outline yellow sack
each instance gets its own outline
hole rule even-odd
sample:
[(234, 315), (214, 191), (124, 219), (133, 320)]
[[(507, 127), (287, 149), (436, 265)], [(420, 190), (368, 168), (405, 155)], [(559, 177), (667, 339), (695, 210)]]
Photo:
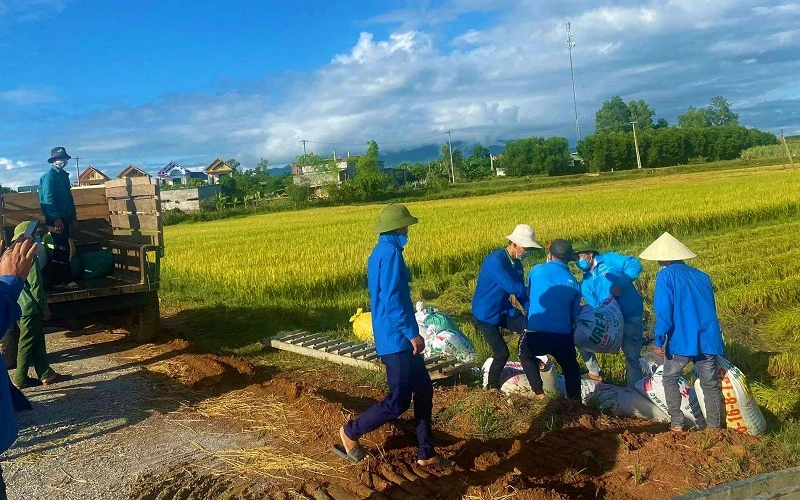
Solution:
[(356, 337), (363, 342), (373, 342), (373, 336), (371, 318), (371, 312), (363, 312), (363, 308), (358, 308), (355, 314), (349, 320), (353, 325), (353, 330)]

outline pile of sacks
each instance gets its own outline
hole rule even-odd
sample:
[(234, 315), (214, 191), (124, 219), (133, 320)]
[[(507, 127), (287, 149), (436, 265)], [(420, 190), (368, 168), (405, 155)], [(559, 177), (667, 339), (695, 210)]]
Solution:
[[(460, 362), (471, 362), (475, 360), (476, 352), (472, 343), (458, 327), (450, 316), (432, 307), (425, 307), (422, 302), (417, 302), (415, 315), (420, 334), (425, 340), (425, 349), (422, 354), (426, 358), (441, 356), (456, 359)], [(374, 342), (371, 320), (371, 313), (364, 312), (360, 307), (350, 319), (356, 337), (363, 342)]]
[[(640, 363), (646, 376), (636, 384), (636, 390), (606, 384), (587, 379), (581, 379), (581, 399), (585, 404), (597, 407), (617, 416), (650, 419), (669, 423), (663, 385), (663, 367), (641, 359)], [(719, 368), (718, 373), (723, 395), (723, 412), (727, 428), (755, 435), (763, 434), (766, 429), (765, 419), (750, 390), (745, 377), (740, 370), (724, 358), (718, 356)], [(702, 390), (697, 379), (693, 386), (682, 376), (679, 380), (682, 398), (681, 406), (686, 425), (692, 426), (705, 415)], [(508, 362), (501, 375), (501, 392), (531, 396), (532, 392), (520, 362)], [(566, 394), (563, 376), (555, 376), (551, 368), (541, 374), (544, 384), (545, 392)], [(492, 357), (482, 367), (484, 386), (487, 381)]]

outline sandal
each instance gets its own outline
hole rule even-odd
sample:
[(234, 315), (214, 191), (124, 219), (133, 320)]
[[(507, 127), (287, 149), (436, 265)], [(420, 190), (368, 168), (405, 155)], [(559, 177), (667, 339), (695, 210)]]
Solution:
[(360, 462), (366, 457), (367, 453), (359, 443), (354, 447), (348, 452), (347, 452), (342, 444), (335, 444), (332, 448), (333, 453), (342, 458), (354, 464), (356, 464)]

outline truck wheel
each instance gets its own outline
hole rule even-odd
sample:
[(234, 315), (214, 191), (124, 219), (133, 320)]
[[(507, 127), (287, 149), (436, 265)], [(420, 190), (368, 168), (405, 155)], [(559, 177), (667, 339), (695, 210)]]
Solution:
[(160, 310), (158, 297), (154, 296), (153, 298), (148, 300), (146, 304), (133, 309), (131, 319), (130, 334), (134, 341), (139, 342), (150, 342), (156, 338), (161, 332), (160, 323)]
[(5, 364), (8, 369), (16, 368), (18, 349), (19, 331), (15, 324), (6, 333), (0, 341), (0, 353), (2, 353), (2, 357)]

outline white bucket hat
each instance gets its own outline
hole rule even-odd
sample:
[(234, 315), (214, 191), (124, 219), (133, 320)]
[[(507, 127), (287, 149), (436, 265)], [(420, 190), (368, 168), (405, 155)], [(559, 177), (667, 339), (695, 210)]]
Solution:
[(535, 240), (535, 232), (533, 228), (526, 224), (518, 224), (510, 235), (506, 236), (506, 239), (524, 248), (542, 248)]
[(665, 232), (641, 253), (639, 257), (645, 260), (668, 262), (671, 261), (677, 261), (695, 258), (697, 255), (690, 250), (678, 240), (669, 233)]

